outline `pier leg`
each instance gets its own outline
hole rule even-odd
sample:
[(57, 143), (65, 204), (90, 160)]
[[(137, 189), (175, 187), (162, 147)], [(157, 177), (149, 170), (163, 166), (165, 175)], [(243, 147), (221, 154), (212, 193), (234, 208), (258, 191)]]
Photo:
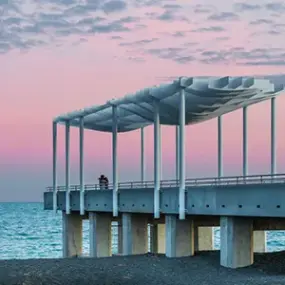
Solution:
[(62, 214), (63, 236), (63, 256), (64, 258), (76, 256), (81, 256), (82, 254), (82, 221), (83, 221), (82, 217), (79, 213), (75, 213), (71, 212), (70, 214), (66, 214), (63, 210)]
[(234, 268), (245, 267), (253, 264), (253, 227), (252, 220), (246, 218), (234, 217), (221, 217), (220, 223), (221, 233), (221, 238), (220, 261), (221, 265), (228, 268)]
[(165, 215), (166, 239), (166, 257), (172, 257), (193, 256), (194, 254), (194, 224), (193, 220), (188, 217), (184, 220), (179, 220), (177, 215)]
[(123, 230), (122, 228), (123, 244), (123, 255), (127, 255), (144, 254), (148, 252), (148, 219), (147, 215), (142, 214), (138, 214), (122, 213), (122, 224)]
[(202, 251), (213, 250), (213, 243), (214, 245), (213, 238), (213, 234), (212, 227), (200, 227), (196, 226), (195, 229), (194, 233), (195, 235), (194, 242), (195, 248), (195, 252), (198, 251)]
[(254, 239), (253, 244), (254, 248), (254, 252), (258, 253), (262, 253), (266, 252), (266, 231), (254, 231)]
[(151, 233), (151, 253), (158, 254), (165, 254), (165, 224), (155, 224), (152, 226)]
[(90, 229), (89, 227), (90, 235), (90, 257), (104, 257), (111, 256), (112, 254), (111, 242), (112, 242), (111, 226), (112, 218), (110, 213), (98, 213), (90, 212), (89, 215), (89, 219)]

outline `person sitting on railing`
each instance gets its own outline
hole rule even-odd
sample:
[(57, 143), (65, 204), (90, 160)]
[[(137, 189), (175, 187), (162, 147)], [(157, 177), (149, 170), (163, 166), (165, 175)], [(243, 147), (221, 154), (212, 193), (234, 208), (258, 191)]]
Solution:
[(99, 186), (100, 190), (104, 189), (105, 187), (106, 182), (105, 181), (105, 177), (102, 173), (98, 179), (99, 181)]

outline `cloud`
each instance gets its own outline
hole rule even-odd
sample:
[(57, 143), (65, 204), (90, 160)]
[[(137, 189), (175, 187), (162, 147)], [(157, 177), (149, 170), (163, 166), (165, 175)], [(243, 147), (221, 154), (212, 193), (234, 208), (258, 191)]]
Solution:
[(222, 12), (214, 14), (213, 14), (208, 17), (208, 20), (217, 21), (232, 21), (239, 20), (239, 16), (236, 14), (232, 12)]
[(252, 25), (256, 25), (269, 24), (273, 24), (273, 20), (265, 19), (256, 19), (258, 20), (251, 21), (250, 24)]
[(195, 5), (193, 9), (194, 11), (194, 13), (198, 13), (205, 14), (213, 12), (214, 8), (214, 7), (210, 5), (206, 5), (199, 4)]
[(280, 12), (284, 12), (285, 10), (285, 3), (280, 1), (281, 2), (272, 2), (265, 5), (266, 9), (271, 10), (269, 11)]
[(202, 33), (207, 32), (221, 32), (225, 31), (225, 28), (221, 26), (211, 26), (209, 27), (204, 27), (193, 30), (191, 31), (194, 32)]
[(102, 8), (103, 10), (106, 14), (110, 13), (119, 12), (125, 10), (127, 7), (127, 3), (123, 1), (119, 0), (112, 0), (105, 3), (104, 4)]
[(234, 6), (235, 10), (240, 12), (249, 11), (254, 11), (259, 10), (263, 7), (261, 5), (255, 4), (251, 4), (243, 2), (238, 2), (240, 3), (235, 3)]
[(158, 41), (158, 38), (153, 38), (151, 39), (147, 39), (141, 40), (130, 42), (125, 42), (118, 44), (121, 46), (140, 46), (144, 45)]

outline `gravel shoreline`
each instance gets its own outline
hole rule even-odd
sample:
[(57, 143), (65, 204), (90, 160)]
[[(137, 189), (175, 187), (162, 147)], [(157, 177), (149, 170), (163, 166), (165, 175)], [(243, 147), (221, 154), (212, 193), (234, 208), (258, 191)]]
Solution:
[(249, 267), (235, 270), (223, 268), (219, 264), (219, 251), (199, 252), (195, 257), (191, 257), (170, 259), (162, 255), (151, 255), (151, 254), (136, 256), (104, 258), (97, 259), (91, 258), (47, 259), (13, 260), (0, 260), (0, 285), (7, 285), (100, 285), (186, 285), (191, 284), (196, 285), (229, 285), (240, 284), (244, 285), (251, 284), (267, 284), (272, 285), (285, 284), (285, 252), (255, 254), (255, 264)]

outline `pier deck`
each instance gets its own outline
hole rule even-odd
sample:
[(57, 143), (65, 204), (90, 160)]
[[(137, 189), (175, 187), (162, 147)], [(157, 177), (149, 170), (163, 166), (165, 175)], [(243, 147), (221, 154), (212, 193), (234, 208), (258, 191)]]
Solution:
[[(222, 216), (224, 215), (262, 217), (285, 217), (285, 174), (276, 174), (274, 175), (263, 175), (237, 176), (218, 178), (208, 178), (186, 179), (186, 189), (185, 187), (186, 215), (205, 215)], [(154, 181), (147, 181), (145, 182), (127, 182), (119, 183), (118, 204), (119, 212), (136, 213), (146, 213), (153, 214), (154, 210)], [(108, 189), (101, 190), (98, 184), (89, 184), (85, 185), (84, 198), (85, 211), (106, 212), (112, 213), (113, 209), (113, 188), (110, 184)], [(161, 181), (160, 196), (160, 210), (162, 214), (179, 214), (179, 181), (175, 180), (165, 180)], [(80, 185), (70, 185), (70, 206), (71, 211), (80, 211)], [(66, 211), (66, 186), (58, 186), (58, 193), (57, 204), (58, 210)], [(44, 206), (46, 210), (53, 210), (53, 187), (47, 187), (47, 191), (44, 194)]]

